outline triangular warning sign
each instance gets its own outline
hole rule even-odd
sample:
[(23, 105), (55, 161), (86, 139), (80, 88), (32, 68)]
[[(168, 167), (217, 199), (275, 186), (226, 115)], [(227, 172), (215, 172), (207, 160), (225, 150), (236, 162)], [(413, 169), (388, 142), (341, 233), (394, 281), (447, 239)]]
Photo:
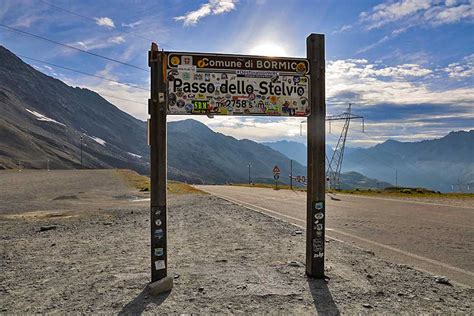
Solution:
[(280, 173), (280, 171), (279, 167), (275, 165), (273, 169), (273, 173)]

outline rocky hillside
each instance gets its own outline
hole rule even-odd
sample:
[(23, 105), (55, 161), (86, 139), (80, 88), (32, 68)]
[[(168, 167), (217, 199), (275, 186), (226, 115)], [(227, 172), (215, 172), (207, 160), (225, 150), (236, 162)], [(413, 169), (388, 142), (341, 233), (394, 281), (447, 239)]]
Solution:
[(45, 168), (45, 162), (49, 159), (51, 168), (80, 168), (81, 136), (83, 140), (83, 166), (89, 168), (129, 167), (145, 174), (148, 169), (147, 157), (148, 148), (146, 142), (146, 127), (144, 123), (121, 111), (94, 92), (86, 89), (70, 87), (61, 81), (43, 74), (25, 63), (0, 45), (0, 168), (16, 168), (19, 163), (25, 167)]

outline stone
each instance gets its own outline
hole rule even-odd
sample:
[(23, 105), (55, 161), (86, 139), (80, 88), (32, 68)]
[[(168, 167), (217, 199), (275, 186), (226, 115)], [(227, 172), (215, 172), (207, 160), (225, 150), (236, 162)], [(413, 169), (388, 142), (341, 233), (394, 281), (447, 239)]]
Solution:
[(58, 226), (56, 225), (45, 225), (40, 227), (40, 232), (49, 231), (49, 230), (53, 230), (57, 229)]
[(435, 276), (435, 282), (440, 283), (438, 284), (452, 285), (447, 277), (443, 276)]
[(368, 304), (369, 303), (364, 303), (362, 306), (365, 308), (371, 309), (372, 307), (373, 309), (372, 305)]
[(173, 278), (167, 276), (162, 279), (158, 281), (149, 284), (148, 287), (150, 294), (154, 295), (158, 295), (169, 291), (173, 288)]

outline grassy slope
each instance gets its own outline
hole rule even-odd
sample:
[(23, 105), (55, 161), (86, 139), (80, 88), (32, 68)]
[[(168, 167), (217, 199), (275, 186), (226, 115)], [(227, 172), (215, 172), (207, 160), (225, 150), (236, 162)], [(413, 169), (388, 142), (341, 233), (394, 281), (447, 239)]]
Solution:
[[(134, 171), (126, 169), (117, 169), (118, 174), (124, 178), (130, 185), (143, 192), (150, 192), (150, 181), (149, 177), (145, 176), (139, 174)], [(175, 194), (182, 194), (205, 193), (188, 185), (180, 182), (172, 181), (168, 181), (168, 185), (167, 187), (168, 193)]]

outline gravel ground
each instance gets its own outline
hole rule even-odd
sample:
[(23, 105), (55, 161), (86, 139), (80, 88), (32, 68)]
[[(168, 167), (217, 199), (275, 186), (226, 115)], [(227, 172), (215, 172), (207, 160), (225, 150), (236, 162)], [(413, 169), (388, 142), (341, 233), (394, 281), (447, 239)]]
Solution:
[[(265, 312), (289, 314), (310, 313), (330, 314), (345, 313), (452, 313), (473, 314), (473, 289), (437, 283), (433, 276), (406, 266), (393, 264), (379, 259), (372, 253), (335, 241), (327, 242), (327, 282), (306, 279), (304, 260), (305, 234), (295, 234), (298, 228), (287, 223), (246, 209), (210, 195), (201, 194), (169, 195), (169, 274), (175, 277), (173, 291), (156, 297), (147, 294), (146, 285), (149, 280), (149, 211), (145, 202), (123, 202), (123, 206), (97, 209), (77, 216), (32, 216), (24, 217), (0, 215), (1, 239), (0, 313), (33, 313), (98, 312), (127, 314), (148, 313), (248, 313)], [(39, 231), (44, 225), (56, 225), (55, 229)]]

